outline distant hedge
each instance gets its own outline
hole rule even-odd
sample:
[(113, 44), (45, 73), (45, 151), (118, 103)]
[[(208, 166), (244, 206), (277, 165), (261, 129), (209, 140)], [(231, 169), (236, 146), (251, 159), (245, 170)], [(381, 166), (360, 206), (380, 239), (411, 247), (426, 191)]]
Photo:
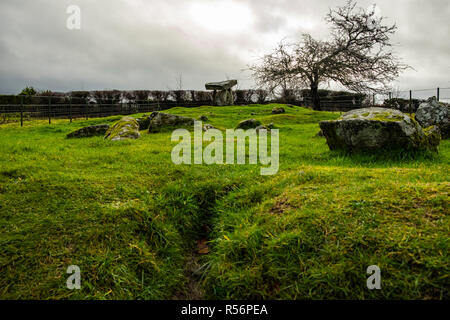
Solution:
[[(110, 90), (96, 90), (94, 91), (72, 91), (67, 93), (46, 91), (40, 92), (33, 96), (23, 96), (24, 104), (48, 104), (49, 100), (53, 104), (64, 104), (72, 100), (73, 103), (79, 103), (114, 104), (122, 102), (138, 103), (141, 102), (159, 102), (163, 103), (170, 102), (182, 103), (191, 102), (212, 102), (213, 94), (211, 91), (192, 90), (134, 90), (130, 91)], [(307, 104), (310, 96), (310, 90), (306, 89), (300, 90), (287, 89), (282, 91), (278, 97), (272, 96), (268, 91), (261, 89), (239, 89), (233, 91), (236, 104), (247, 104), (272, 102), (291, 103), (303, 101)], [(329, 102), (335, 102), (355, 99), (360, 103), (365, 97), (365, 95), (352, 93), (343, 91), (319, 90), (319, 95), (322, 100)], [(0, 95), (0, 105), (11, 104), (20, 104), (20, 98), (16, 95)]]

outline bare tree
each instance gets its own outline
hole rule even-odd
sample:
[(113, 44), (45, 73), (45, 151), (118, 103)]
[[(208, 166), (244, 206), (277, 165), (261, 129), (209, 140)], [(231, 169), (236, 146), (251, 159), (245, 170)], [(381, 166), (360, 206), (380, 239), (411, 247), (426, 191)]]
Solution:
[(261, 104), (265, 102), (267, 99), (269, 94), (266, 90), (262, 89), (256, 89), (255, 92), (257, 100), (257, 103)]
[(176, 83), (176, 89), (174, 90), (179, 90), (179, 91), (183, 90), (183, 77), (182, 73), (181, 73), (177, 75), (175, 79)]
[(377, 93), (385, 90), (390, 82), (397, 78), (400, 72), (408, 68), (408, 66), (400, 62), (393, 52), (390, 37), (397, 30), (396, 25), (384, 25), (384, 17), (376, 17), (375, 9), (367, 11), (357, 7), (355, 0), (348, 0), (345, 5), (329, 11), (325, 19), (331, 25), (330, 40), (317, 40), (308, 34), (303, 34), (299, 41), (292, 43), (281, 41), (273, 52), (263, 57), (261, 63), (249, 67), (258, 84), (266, 87), (272, 92), (278, 88), (284, 89), (288, 88), (292, 89), (310, 87), (313, 109), (320, 110), (319, 85), (324, 82), (329, 83), (333, 81), (357, 92), (368, 92)]

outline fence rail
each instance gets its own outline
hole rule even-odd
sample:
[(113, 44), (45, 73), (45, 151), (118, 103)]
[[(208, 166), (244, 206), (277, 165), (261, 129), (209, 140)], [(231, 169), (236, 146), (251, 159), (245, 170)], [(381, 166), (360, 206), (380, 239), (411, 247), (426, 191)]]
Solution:
[(46, 120), (51, 124), (52, 119), (69, 119), (71, 123), (75, 119), (85, 118), (86, 119), (112, 116), (117, 115), (127, 115), (139, 113), (148, 113), (156, 111), (166, 110), (177, 106), (188, 107), (195, 107), (210, 104), (210, 102), (201, 101), (181, 103), (173, 102), (144, 102), (99, 104), (87, 103), (52, 103), (50, 99), (48, 104), (12, 104), (0, 105), (0, 123), (15, 122), (20, 122), (22, 127), (25, 120), (35, 119)]

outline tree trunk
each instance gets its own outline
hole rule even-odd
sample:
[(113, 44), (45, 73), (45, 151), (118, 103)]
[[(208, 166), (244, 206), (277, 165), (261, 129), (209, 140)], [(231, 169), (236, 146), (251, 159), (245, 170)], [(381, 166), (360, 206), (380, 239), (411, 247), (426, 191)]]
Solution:
[(313, 109), (319, 111), (321, 110), (320, 102), (320, 98), (318, 92), (318, 84), (313, 83), (310, 88), (311, 90), (311, 97), (312, 101)]

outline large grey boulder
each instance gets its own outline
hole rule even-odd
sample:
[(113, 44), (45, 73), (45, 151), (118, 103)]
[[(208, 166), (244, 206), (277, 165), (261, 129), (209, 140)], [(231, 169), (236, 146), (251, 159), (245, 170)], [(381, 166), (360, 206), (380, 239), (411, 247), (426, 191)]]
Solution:
[(171, 129), (186, 126), (190, 126), (194, 125), (195, 119), (176, 115), (165, 113), (157, 112), (153, 112), (150, 116), (150, 124), (148, 129), (150, 133), (157, 132), (161, 131), (163, 128), (167, 128)]
[(442, 137), (446, 139), (450, 137), (450, 109), (449, 105), (442, 103), (438, 102), (434, 96), (425, 102), (420, 105), (416, 112), (415, 117), (416, 121), (424, 128), (427, 128), (433, 125), (439, 127)]
[(115, 123), (112, 127), (108, 129), (104, 138), (113, 141), (118, 141), (128, 139), (136, 139), (140, 138), (139, 128), (139, 124), (135, 118), (129, 117), (123, 117), (122, 119)]
[(107, 124), (102, 124), (98, 125), (93, 125), (82, 128), (67, 134), (67, 138), (80, 138), (104, 135), (109, 128), (110, 126)]
[(331, 150), (360, 151), (395, 150), (414, 150), (425, 149), (436, 151), (440, 141), (440, 135), (439, 130), (435, 127), (431, 127), (425, 130), (413, 119), (407, 115), (397, 110), (381, 108), (366, 108), (351, 111), (344, 114), (338, 120), (332, 121), (324, 121), (320, 122), (320, 127), (327, 140), (327, 144)]

